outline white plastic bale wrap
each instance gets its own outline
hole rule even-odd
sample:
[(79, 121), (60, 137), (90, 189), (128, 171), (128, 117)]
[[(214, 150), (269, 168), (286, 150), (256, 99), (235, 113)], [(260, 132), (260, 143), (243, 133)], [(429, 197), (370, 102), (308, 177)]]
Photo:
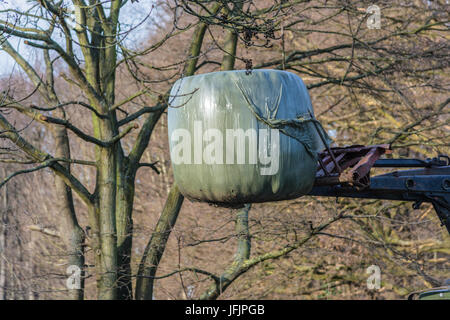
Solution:
[[(314, 119), (313, 110), (307, 88), (299, 77), (289, 72), (263, 69), (255, 70), (248, 74), (244, 71), (229, 71), (204, 74), (183, 78), (176, 82), (171, 91), (170, 105), (168, 111), (168, 132), (174, 178), (182, 194), (190, 199), (228, 205), (291, 199), (306, 194), (311, 190), (315, 178), (317, 163), (317, 153), (325, 147), (319, 135), (318, 129), (328, 144), (329, 138), (318, 122)], [(237, 133), (256, 132), (256, 139), (258, 159), (251, 158), (250, 151), (253, 150), (248, 134), (245, 141), (245, 162), (238, 161), (238, 137), (229, 144), (227, 132)], [(263, 140), (260, 129), (266, 130), (267, 136)], [(212, 147), (221, 148), (222, 152), (211, 152)], [(234, 161), (226, 157), (230, 152), (234, 153)], [(214, 160), (208, 159), (208, 155), (213, 155)], [(278, 140), (274, 130), (278, 130)], [(279, 156), (274, 151), (279, 150)]]

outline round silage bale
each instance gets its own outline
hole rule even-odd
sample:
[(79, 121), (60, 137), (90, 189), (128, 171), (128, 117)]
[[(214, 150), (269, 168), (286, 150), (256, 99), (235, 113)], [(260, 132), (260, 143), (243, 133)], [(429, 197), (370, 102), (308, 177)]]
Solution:
[[(328, 143), (328, 137), (318, 122), (314, 119), (313, 110), (308, 92), (302, 80), (297, 76), (289, 72), (263, 69), (252, 71), (249, 75), (245, 70), (217, 72), (186, 77), (179, 80), (173, 86), (169, 100), (168, 119), (169, 142), (174, 178), (182, 194), (189, 199), (227, 205), (292, 199), (308, 193), (313, 186), (317, 164), (317, 153), (324, 148), (323, 140)], [(318, 135), (320, 129), (323, 139)]]

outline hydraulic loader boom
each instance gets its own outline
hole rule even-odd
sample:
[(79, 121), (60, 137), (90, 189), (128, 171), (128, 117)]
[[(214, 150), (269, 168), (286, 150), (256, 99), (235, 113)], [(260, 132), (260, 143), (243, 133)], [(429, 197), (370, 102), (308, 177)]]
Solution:
[[(342, 197), (410, 201), (414, 202), (413, 207), (417, 210), (423, 202), (428, 202), (432, 204), (441, 222), (450, 234), (450, 160), (448, 156), (440, 156), (436, 158), (424, 160), (416, 159), (379, 159), (380, 156), (390, 151), (388, 145), (376, 145), (374, 146), (353, 146), (341, 148), (329, 148), (319, 155), (318, 168), (314, 187), (308, 195), (319, 196)], [(399, 170), (375, 176), (370, 176), (370, 168), (420, 168), (409, 170)]]

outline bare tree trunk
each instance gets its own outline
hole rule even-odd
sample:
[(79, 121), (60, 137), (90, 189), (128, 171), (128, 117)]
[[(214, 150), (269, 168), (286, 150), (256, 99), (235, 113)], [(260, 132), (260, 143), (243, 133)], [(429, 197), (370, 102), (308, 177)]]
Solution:
[(132, 214), (135, 188), (134, 185), (135, 173), (129, 172), (129, 162), (127, 158), (122, 157), (122, 160), (118, 160), (117, 164), (120, 168), (117, 171), (117, 190), (116, 217), (117, 239), (118, 261), (118, 294), (120, 300), (131, 300), (133, 296), (132, 288), (131, 267), (132, 242), (133, 226)]
[(148, 116), (143, 125), (141, 133), (138, 138), (138, 147), (133, 149), (128, 158), (124, 157), (122, 152), (118, 152), (118, 156), (117, 167), (118, 165), (117, 182), (116, 222), (117, 234), (118, 262), (118, 291), (119, 299), (133, 299), (131, 267), (133, 224), (132, 213), (133, 209), (136, 173), (139, 168), (139, 161), (144, 151), (147, 146), (151, 135), (155, 126), (165, 109), (161, 107), (161, 110), (153, 113)]
[[(55, 175), (56, 201), (56, 205), (61, 216), (62, 222), (60, 226), (60, 234), (67, 248), (68, 262), (68, 266), (76, 266), (80, 272), (80, 287), (69, 289), (69, 299), (74, 300), (82, 300), (84, 297), (84, 266), (85, 260), (84, 255), (85, 235), (83, 229), (79, 226), (75, 210), (72, 192), (71, 188), (67, 185), (61, 177)], [(55, 142), (55, 156), (64, 159), (71, 159), (70, 145), (66, 126), (56, 126), (52, 129)], [(46, 65), (46, 100), (54, 105), (59, 104), (54, 85), (54, 71), (49, 52), (48, 50), (44, 50), (44, 58)], [(66, 115), (64, 109), (59, 108), (54, 112), (57, 117), (66, 120)], [(70, 162), (63, 162), (61, 165), (70, 173)]]
[[(6, 288), (7, 284), (6, 277), (6, 267), (3, 255), (7, 254), (6, 253), (7, 226), (8, 222), (8, 201), (7, 184), (3, 188), (3, 200), (2, 207), (0, 213), (0, 300), (6, 300)], [(6, 171), (3, 167), (2, 173), (2, 177), (6, 177)]]
[[(229, 30), (226, 35), (224, 44), (223, 49), (225, 52), (223, 56), (223, 58), (221, 66), (221, 70), (224, 71), (233, 70), (234, 68), (236, 53), (238, 34), (232, 30)], [(242, 10), (243, 5), (243, 1), (235, 4), (236, 5), (238, 10)]]
[[(101, 254), (101, 275), (100, 273), (101, 284), (98, 294), (98, 298), (102, 300), (116, 300), (118, 297), (118, 287), (117, 278), (118, 268), (117, 245), (116, 220), (116, 164), (115, 160), (116, 156), (115, 152), (113, 148), (101, 148), (100, 153), (98, 186), (99, 185), (99, 223)], [(105, 139), (111, 139), (113, 136), (109, 136)]]
[[(78, 223), (75, 211), (71, 189), (67, 186), (61, 178), (55, 175), (56, 201), (56, 205), (60, 214), (62, 221), (60, 228), (60, 234), (67, 247), (68, 265), (78, 267), (80, 271), (80, 288), (69, 289), (69, 298), (73, 300), (82, 300), (84, 296), (84, 232)], [(55, 155), (61, 158), (70, 159), (70, 154), (69, 143), (66, 129), (62, 127), (58, 127), (54, 129), (55, 145)], [(70, 173), (70, 163), (64, 163), (63, 165)]]
[(177, 186), (174, 183), (167, 199), (163, 211), (151, 238), (146, 247), (139, 267), (136, 285), (136, 291), (135, 296), (137, 300), (151, 300), (153, 297), (153, 291), (154, 277), (165, 248), (167, 241), (178, 216), (179, 211), (183, 202), (184, 198), (180, 193)]

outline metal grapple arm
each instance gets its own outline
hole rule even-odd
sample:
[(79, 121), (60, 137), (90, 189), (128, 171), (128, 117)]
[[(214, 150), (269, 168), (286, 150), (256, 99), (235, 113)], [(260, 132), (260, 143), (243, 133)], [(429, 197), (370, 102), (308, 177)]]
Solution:
[[(315, 185), (309, 195), (317, 196), (340, 197), (412, 201), (415, 209), (419, 208), (422, 203), (427, 202), (432, 204), (441, 222), (450, 233), (450, 162), (447, 156), (424, 160), (416, 159), (378, 159), (382, 155), (389, 152), (389, 147), (385, 145), (378, 145), (374, 146), (354, 146), (342, 148), (333, 148), (319, 155), (318, 171), (316, 177)], [(411, 168), (413, 167), (421, 169), (401, 170), (370, 177), (370, 168)]]

